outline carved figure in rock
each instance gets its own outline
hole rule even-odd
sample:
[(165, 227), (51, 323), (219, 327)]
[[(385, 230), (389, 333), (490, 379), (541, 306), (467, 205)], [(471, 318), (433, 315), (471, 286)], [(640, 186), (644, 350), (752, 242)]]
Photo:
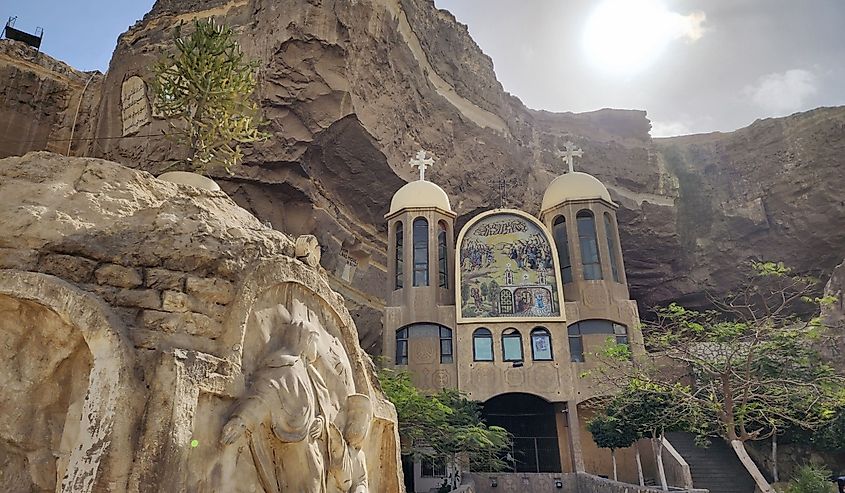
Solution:
[(366, 458), (362, 449), (373, 418), (372, 404), (368, 396), (361, 394), (352, 394), (347, 398), (345, 410), (346, 414), (346, 422), (342, 433), (333, 422), (329, 425), (330, 447), (330, 453), (328, 493), (369, 493)]
[(271, 321), (285, 326), (283, 332), (288, 340), (286, 347), (270, 353), (254, 376), (250, 389), (238, 402), (221, 434), (221, 444), (231, 445), (247, 434), (251, 455), (262, 486), (267, 493), (297, 492), (308, 493), (326, 493), (328, 451), (330, 438), (327, 428), (335, 413), (326, 384), (313, 364), (319, 356), (318, 345), (319, 326), (315, 315), (295, 299), (290, 313), (282, 304), (274, 307), (276, 314)]

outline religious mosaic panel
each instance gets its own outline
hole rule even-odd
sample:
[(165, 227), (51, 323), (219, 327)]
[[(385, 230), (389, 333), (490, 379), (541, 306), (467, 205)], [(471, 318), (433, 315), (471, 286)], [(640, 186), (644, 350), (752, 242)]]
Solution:
[(551, 244), (545, 233), (534, 221), (516, 214), (503, 212), (487, 216), (470, 225), (464, 234), (460, 248), (460, 265), (461, 283), (460, 296), (461, 314), (463, 318), (505, 318), (556, 317), (561, 316)]

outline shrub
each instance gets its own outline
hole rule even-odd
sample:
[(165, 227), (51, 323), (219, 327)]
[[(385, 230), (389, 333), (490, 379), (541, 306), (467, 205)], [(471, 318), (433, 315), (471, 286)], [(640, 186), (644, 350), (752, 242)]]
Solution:
[(801, 467), (790, 483), (787, 489), (787, 493), (830, 493), (834, 492), (834, 486), (830, 481), (831, 471), (821, 466), (809, 464)]

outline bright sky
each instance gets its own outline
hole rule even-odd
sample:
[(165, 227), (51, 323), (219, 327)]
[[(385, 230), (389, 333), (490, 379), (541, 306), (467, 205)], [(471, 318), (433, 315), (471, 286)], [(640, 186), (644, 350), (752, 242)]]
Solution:
[(758, 118), (784, 115), (821, 106), (845, 105), (845, 0), (564, 0), (435, 0), (437, 6), (451, 11), (465, 25), (484, 52), (492, 58), (499, 79), (506, 90), (520, 98), (529, 107), (554, 111), (587, 111), (607, 107), (647, 110), (653, 125), (653, 136), (732, 130), (749, 124)]
[[(605, 107), (646, 109), (653, 124), (653, 136), (736, 129), (763, 117), (780, 116), (821, 106), (845, 105), (845, 0), (435, 0), (437, 6), (452, 11), (460, 22), (468, 24), (470, 33), (485, 53), (493, 59), (497, 75), (507, 91), (519, 97), (529, 107), (554, 111), (589, 111)], [(117, 37), (149, 10), (155, 0), (1, 0), (0, 11), (3, 20), (17, 14), (17, 28), (32, 32), (39, 26), (45, 29), (43, 51), (82, 70), (106, 70)]]
[(105, 73), (118, 37), (151, 9), (155, 0), (0, 0), (0, 20), (4, 26), (7, 19), (13, 15), (18, 17), (14, 27), (34, 34), (36, 27), (41, 27), (45, 30), (41, 49), (51, 56), (63, 61), (80, 70), (99, 70)]

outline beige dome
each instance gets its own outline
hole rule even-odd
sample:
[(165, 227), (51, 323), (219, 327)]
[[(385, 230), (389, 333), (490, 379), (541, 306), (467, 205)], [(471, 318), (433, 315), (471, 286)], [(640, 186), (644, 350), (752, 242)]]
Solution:
[(560, 176), (553, 180), (546, 190), (542, 202), (541, 210), (546, 210), (565, 201), (583, 199), (602, 199), (608, 202), (612, 202), (610, 195), (606, 187), (596, 178), (589, 174), (581, 172), (572, 172)]
[(430, 208), (435, 207), (448, 212), (452, 212), (448, 196), (442, 188), (432, 182), (419, 180), (408, 183), (399, 189), (394, 195), (391, 201), (390, 209), (388, 215), (391, 215), (403, 209), (412, 208)]

